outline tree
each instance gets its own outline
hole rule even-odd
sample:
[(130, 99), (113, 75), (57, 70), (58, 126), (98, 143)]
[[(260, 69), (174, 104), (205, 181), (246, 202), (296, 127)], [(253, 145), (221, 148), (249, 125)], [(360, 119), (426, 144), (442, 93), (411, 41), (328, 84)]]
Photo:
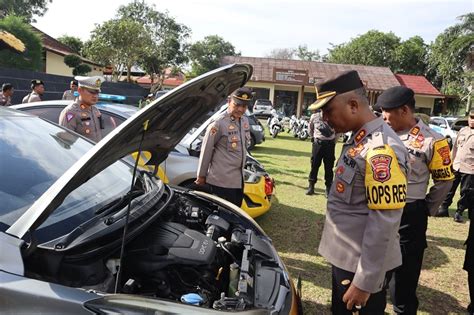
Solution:
[(62, 37), (57, 38), (58, 41), (72, 49), (74, 52), (80, 55), (81, 55), (82, 50), (84, 45), (83, 41), (79, 38), (77, 37), (65, 35), (61, 36)]
[(296, 56), (301, 60), (310, 61), (321, 61), (321, 56), (319, 50), (314, 51), (310, 51), (307, 46), (308, 45), (299, 45), (295, 52)]
[(36, 22), (33, 16), (43, 16), (47, 10), (47, 4), (52, 2), (52, 0), (0, 0), (0, 18), (3, 18), (9, 15), (14, 15), (25, 18), (25, 22)]
[(113, 69), (113, 79), (118, 81), (123, 70), (127, 69), (127, 81), (131, 83), (131, 70), (132, 66), (137, 65), (140, 60), (145, 56), (149, 54), (148, 50), (151, 44), (151, 39), (149, 34), (141, 23), (127, 18), (121, 19), (113, 19), (105, 22), (101, 25), (97, 25), (95, 29), (91, 32), (91, 39), (85, 43), (84, 48), (85, 56), (97, 62), (107, 65), (111, 65)]
[(38, 71), (42, 69), (42, 51), (41, 40), (38, 35), (34, 32), (29, 24), (24, 23), (22, 18), (10, 15), (0, 20), (0, 30), (4, 30), (14, 35), (18, 39), (22, 41), (26, 48), (25, 52), (21, 54), (18, 54), (6, 49), (0, 51), (0, 66), (8, 67), (12, 68)]
[(401, 73), (408, 74), (420, 75), (425, 74), (427, 65), (427, 57), (428, 49), (422, 38), (419, 36), (414, 36), (403, 42), (397, 47), (395, 49), (393, 53), (393, 66), (392, 71)]
[(225, 56), (232, 56), (237, 55), (235, 48), (231, 43), (226, 41), (221, 37), (217, 35), (211, 35), (205, 37), (202, 41), (198, 41), (191, 45), (189, 52), (189, 56), (191, 61), (192, 71), (192, 75), (196, 76), (214, 69), (218, 68), (220, 64), (220, 59)]
[(75, 55), (71, 54), (64, 57), (64, 60), (65, 64), (74, 69), (73, 70), (72, 72), (74, 76), (79, 75), (85, 75), (92, 71), (92, 69), (89, 65), (85, 64), (82, 63), (82, 58), (77, 55)]
[(328, 62), (348, 64), (355, 64), (390, 67), (392, 69), (397, 68), (394, 56), (395, 54), (395, 50), (400, 44), (400, 38), (391, 32), (385, 33), (376, 30), (372, 30), (353, 39), (350, 42), (337, 45), (332, 45), (327, 58)]
[(294, 56), (296, 51), (292, 48), (278, 48), (271, 50), (270, 53), (266, 54), (266, 57), (270, 58), (281, 59), (285, 59), (290, 60), (288, 59), (293, 59)]
[[(145, 52), (138, 61), (138, 64), (149, 74), (152, 81), (152, 91), (159, 89), (163, 78), (163, 74), (165, 69), (170, 66), (179, 66), (188, 61), (186, 54), (187, 46), (187, 40), (191, 30), (186, 26), (177, 22), (165, 12), (165, 13), (157, 11), (155, 5), (149, 5), (142, 0), (135, 0), (129, 4), (118, 9), (117, 16), (119, 18), (131, 19), (143, 25), (152, 41)], [(154, 82), (154, 78), (157, 76), (159, 80), (155, 86)]]

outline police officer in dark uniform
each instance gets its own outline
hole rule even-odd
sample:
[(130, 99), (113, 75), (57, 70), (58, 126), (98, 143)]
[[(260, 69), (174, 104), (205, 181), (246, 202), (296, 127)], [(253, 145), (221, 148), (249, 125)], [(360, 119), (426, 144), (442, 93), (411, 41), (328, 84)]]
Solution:
[(79, 95), (78, 99), (63, 109), (59, 117), (59, 124), (80, 134), (96, 142), (100, 141), (102, 138), (102, 131), (103, 127), (102, 122), (102, 117), (100, 112), (95, 105), (98, 100), (98, 95), (104, 78), (100, 76), (87, 77), (81, 76), (76, 76), (75, 78), (78, 82), (79, 87), (78, 90)]
[(245, 163), (248, 143), (250, 143), (250, 132), (248, 119), (244, 116), (245, 112), (252, 100), (252, 91), (247, 87), (236, 89), (228, 99), (228, 109), (220, 115), (207, 128), (202, 144), (197, 175), (195, 183), (199, 186), (209, 185), (212, 193), (231, 202), (239, 207), (241, 206), (243, 197), (243, 170)]
[(326, 218), (318, 252), (332, 264), (332, 314), (383, 314), (386, 306), (386, 287), (392, 270), (400, 265), (402, 261), (398, 236), (398, 231), (406, 194), (406, 179), (408, 152), (396, 134), (381, 118), (376, 116), (369, 107), (364, 87), (356, 71), (346, 71), (317, 85), (317, 100), (312, 108), (322, 108), (323, 117), (338, 134), (352, 131), (352, 136), (344, 145), (336, 165), (335, 177), (328, 196)]
[[(335, 140), (336, 136), (333, 128), (323, 120), (321, 111), (316, 111), (311, 115), (309, 123), (309, 133), (311, 137), (312, 146), (311, 167), (310, 173), (308, 179), (309, 185), (306, 194), (309, 195), (314, 195), (314, 185), (316, 185), (319, 168), (322, 162), (324, 162), (326, 195), (328, 195), (333, 179), (333, 170), (335, 158)], [(311, 106), (309, 106), (309, 110), (315, 111)]]
[[(426, 235), (428, 216), (436, 214), (439, 206), (450, 189), (454, 177), (452, 173), (450, 151), (447, 140), (414, 116), (415, 102), (413, 90), (403, 86), (397, 86), (388, 89), (380, 95), (376, 105), (382, 109), (384, 118), (401, 139), (409, 153), (410, 170), (408, 177), (407, 203), (404, 208), (399, 231), (402, 254), (403, 264), (394, 271), (390, 286), (391, 297), (395, 313), (400, 314), (416, 314), (418, 306), (416, 291), (421, 270), (424, 251), (427, 246)], [(430, 173), (434, 183), (427, 195)]]

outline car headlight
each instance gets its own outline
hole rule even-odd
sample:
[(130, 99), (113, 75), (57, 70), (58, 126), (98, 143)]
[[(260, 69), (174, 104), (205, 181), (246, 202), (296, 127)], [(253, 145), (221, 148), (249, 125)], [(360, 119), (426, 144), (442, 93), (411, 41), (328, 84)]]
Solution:
[(252, 130), (259, 132), (263, 131), (263, 130), (262, 126), (258, 125), (251, 125)]

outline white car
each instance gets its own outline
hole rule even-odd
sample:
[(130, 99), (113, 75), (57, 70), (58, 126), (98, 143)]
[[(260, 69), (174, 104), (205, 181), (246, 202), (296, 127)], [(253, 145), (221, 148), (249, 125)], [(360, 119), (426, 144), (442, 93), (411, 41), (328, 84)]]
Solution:
[(431, 117), (429, 127), (431, 128), (442, 135), (447, 138), (450, 145), (456, 140), (457, 132), (451, 128), (454, 121), (456, 121), (458, 117), (445, 117), (438, 116), (434, 117)]
[(262, 116), (269, 117), (272, 115), (271, 111), (273, 110), (273, 106), (271, 101), (267, 99), (257, 99), (253, 107), (253, 114), (256, 116)]

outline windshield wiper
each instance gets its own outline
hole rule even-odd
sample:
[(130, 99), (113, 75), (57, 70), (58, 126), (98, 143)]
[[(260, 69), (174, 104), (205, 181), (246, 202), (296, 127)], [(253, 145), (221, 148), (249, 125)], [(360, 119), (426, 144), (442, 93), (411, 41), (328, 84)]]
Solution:
[(95, 213), (96, 215), (101, 214), (103, 214), (103, 216), (107, 215), (118, 209), (121, 209), (127, 205), (129, 201), (145, 193), (144, 192), (143, 190), (133, 190), (128, 192), (120, 197), (110, 202), (104, 206), (96, 210)]

